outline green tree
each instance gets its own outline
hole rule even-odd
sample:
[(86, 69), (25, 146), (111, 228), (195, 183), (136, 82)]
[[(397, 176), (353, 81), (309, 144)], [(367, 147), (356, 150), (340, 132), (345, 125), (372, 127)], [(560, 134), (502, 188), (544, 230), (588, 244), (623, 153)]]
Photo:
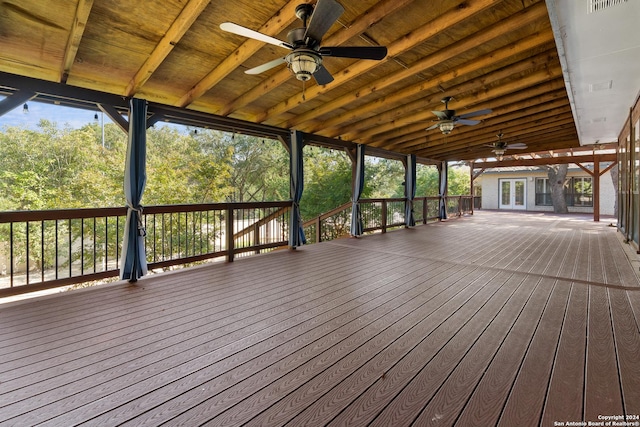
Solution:
[(304, 191), (300, 206), (303, 219), (310, 219), (329, 211), (351, 200), (351, 162), (345, 152), (338, 150), (330, 150), (308, 146), (304, 151)]
[(393, 198), (404, 197), (404, 185), (405, 177), (404, 166), (400, 161), (380, 158), (365, 157), (365, 192), (372, 198)]
[(113, 142), (114, 150), (104, 149), (96, 138), (97, 134), (90, 125), (77, 129), (64, 128), (59, 130), (55, 123), (43, 120), (36, 131), (15, 127), (6, 128), (0, 134), (0, 191), (0, 207), (4, 210), (31, 210), (122, 205), (124, 199), (122, 195), (122, 179), (124, 165), (116, 160), (124, 151), (117, 149), (123, 147), (117, 140)]

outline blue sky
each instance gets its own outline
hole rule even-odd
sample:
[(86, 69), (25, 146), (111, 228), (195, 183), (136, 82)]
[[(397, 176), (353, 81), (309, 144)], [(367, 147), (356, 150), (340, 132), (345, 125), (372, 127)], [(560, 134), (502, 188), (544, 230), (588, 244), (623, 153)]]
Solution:
[[(57, 123), (61, 127), (69, 126), (73, 128), (79, 128), (88, 123), (93, 122), (96, 112), (100, 118), (102, 113), (97, 111), (93, 111), (74, 108), (31, 101), (27, 103), (29, 112), (25, 114), (22, 105), (7, 113), (0, 117), (0, 128), (7, 126), (25, 126), (31, 129), (35, 129), (40, 119), (46, 119)], [(105, 123), (111, 122), (107, 115), (104, 117)]]

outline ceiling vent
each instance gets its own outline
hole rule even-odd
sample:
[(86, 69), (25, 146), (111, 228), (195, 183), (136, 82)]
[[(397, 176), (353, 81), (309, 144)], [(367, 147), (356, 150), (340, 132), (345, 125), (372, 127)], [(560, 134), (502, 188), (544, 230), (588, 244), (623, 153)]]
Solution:
[(629, 0), (589, 0), (589, 9), (588, 13), (593, 13), (601, 11), (617, 5), (623, 3), (625, 3)]
[(588, 90), (590, 93), (612, 89), (612, 80), (608, 80), (610, 81), (606, 81), (597, 83), (593, 83), (588, 85)]

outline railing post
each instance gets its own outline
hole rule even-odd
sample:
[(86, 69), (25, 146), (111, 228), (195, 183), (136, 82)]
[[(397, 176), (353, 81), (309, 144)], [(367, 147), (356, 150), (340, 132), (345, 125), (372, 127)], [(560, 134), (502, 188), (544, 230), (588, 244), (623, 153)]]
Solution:
[(321, 232), (321, 216), (319, 215), (316, 219), (316, 225), (315, 223), (316, 233), (316, 243), (322, 242), (320, 241), (322, 240), (321, 237), (322, 233)]
[(458, 215), (460, 218), (463, 214), (462, 203), (462, 196), (459, 196), (458, 203)]
[(382, 233), (386, 233), (387, 223), (387, 205), (386, 200), (383, 199), (381, 209), (382, 223), (381, 228), (382, 226)]
[[(260, 229), (259, 222), (256, 222), (256, 224), (254, 224), (254, 233), (255, 237), (254, 240), (254, 244), (255, 246), (259, 246), (261, 244), (260, 239)], [(260, 250), (256, 248), (255, 253), (256, 254), (260, 254)]]
[(226, 222), (226, 235), (227, 257), (227, 262), (233, 262), (234, 258), (234, 231), (233, 220), (234, 222), (233, 208), (228, 206), (226, 217), (227, 215)]
[(428, 206), (427, 199), (426, 197), (422, 199), (423, 218), (423, 225), (428, 223)]

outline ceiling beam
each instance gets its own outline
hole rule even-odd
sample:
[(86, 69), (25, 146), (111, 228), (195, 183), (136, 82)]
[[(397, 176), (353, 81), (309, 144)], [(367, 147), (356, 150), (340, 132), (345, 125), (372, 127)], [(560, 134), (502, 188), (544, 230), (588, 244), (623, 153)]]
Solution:
[[(554, 117), (546, 117), (542, 119), (531, 120), (531, 125), (524, 127), (517, 126), (517, 124), (504, 129), (493, 129), (463, 140), (451, 139), (447, 139), (445, 143), (435, 144), (431, 144), (422, 147), (418, 146), (414, 147), (415, 150), (419, 150), (430, 153), (430, 155), (438, 155), (444, 152), (453, 151), (463, 149), (467, 150), (475, 148), (485, 148), (486, 145), (495, 143), (497, 139), (496, 135), (501, 131), (505, 134), (503, 141), (509, 143), (521, 142), (527, 144), (531, 144), (536, 141), (533, 132), (540, 131), (545, 131), (551, 129), (555, 131), (564, 126), (569, 126), (573, 125), (573, 118), (569, 106), (564, 106), (565, 113)], [(575, 125), (572, 130), (575, 132)]]
[[(264, 42), (259, 41), (252, 39), (247, 39), (232, 53), (228, 56), (214, 69), (204, 77), (186, 93), (179, 100), (176, 105), (180, 107), (186, 107), (202, 96), (243, 63), (264, 46)], [(276, 36), (285, 29), (296, 19), (295, 10), (301, 0), (291, 0), (278, 12), (261, 27), (256, 31), (272, 36)]]
[[(535, 107), (518, 110), (493, 118), (496, 120), (481, 124), (482, 128), (476, 129), (455, 129), (456, 134), (451, 134), (446, 137), (447, 145), (452, 146), (470, 143), (486, 143), (495, 141), (495, 137), (499, 132), (510, 138), (522, 134), (532, 129), (559, 121), (573, 120), (570, 109), (565, 100), (545, 103)], [(440, 134), (427, 140), (424, 134), (415, 137), (410, 143), (394, 145), (394, 149), (425, 149), (436, 148), (442, 145), (444, 135)]]
[[(551, 80), (560, 76), (562, 72), (559, 67), (546, 68), (530, 74), (525, 77), (512, 80), (504, 84), (479, 92), (474, 95), (464, 98), (465, 105), (472, 105), (482, 100), (486, 100), (502, 96)], [(353, 134), (349, 133), (344, 136), (345, 139), (354, 140), (365, 143), (369, 143), (377, 139), (375, 136), (393, 130), (418, 121), (430, 121), (433, 117), (433, 112), (424, 110), (406, 116), (397, 118), (375, 127)]]
[(189, 0), (178, 16), (171, 25), (144, 63), (131, 80), (125, 90), (124, 96), (132, 96), (139, 91), (174, 48), (208, 5), (211, 0)]
[[(536, 132), (536, 134), (527, 140), (536, 142), (529, 144), (529, 150), (536, 152), (543, 151), (552, 148), (569, 148), (576, 145), (576, 135), (575, 130), (569, 130), (560, 128), (551, 130)], [(485, 158), (496, 157), (491, 148), (487, 147), (478, 147), (469, 149), (463, 148), (442, 152), (439, 154), (432, 154), (427, 150), (424, 151), (416, 150), (416, 153), (434, 158), (456, 160), (475, 160)], [(508, 150), (508, 155), (522, 154), (514, 150)]]
[(98, 104), (97, 107), (113, 121), (117, 125), (127, 134), (129, 133), (129, 124), (128, 120), (124, 118), (118, 110), (112, 106), (107, 104)]
[(66, 83), (71, 69), (75, 61), (77, 53), (93, 4), (94, 0), (79, 0), (76, 10), (76, 12), (65, 50), (60, 73), (59, 81), (62, 83)]
[(0, 102), (0, 117), (16, 108), (20, 105), (30, 100), (36, 96), (36, 93), (31, 91), (24, 91), (20, 90), (8, 96)]
[[(569, 141), (573, 139), (575, 145), (576, 136), (575, 127), (572, 123), (570, 127), (560, 127), (552, 129), (541, 130), (530, 135), (527, 138), (528, 150), (536, 152), (545, 149), (549, 144), (553, 144), (557, 141)], [(437, 153), (432, 150), (418, 150), (422, 155), (438, 158), (447, 157), (452, 159), (471, 158), (475, 159), (487, 157), (494, 157), (493, 148), (481, 144), (470, 147), (459, 147), (456, 149), (444, 150), (439, 150)], [(508, 149), (508, 155), (515, 155), (521, 154), (521, 150)]]
[(617, 156), (614, 152), (609, 154), (588, 154), (577, 156), (561, 156), (549, 158), (524, 159), (487, 162), (474, 162), (474, 168), (495, 168), (504, 167), (527, 166), (538, 166), (554, 164), (562, 164), (593, 163), (594, 161), (605, 162), (617, 161)]
[[(367, 116), (372, 112), (376, 111), (420, 93), (431, 90), (440, 91), (449, 81), (474, 72), (492, 63), (503, 60), (539, 46), (553, 41), (553, 36), (548, 32), (536, 33), (487, 54), (420, 83), (403, 89), (393, 94), (380, 98), (327, 120), (316, 120), (317, 117), (340, 109), (368, 95), (372, 94), (413, 75), (426, 70), (435, 65), (477, 48), (478, 45), (505, 35), (521, 24), (515, 20), (507, 19), (496, 24), (489, 29), (472, 35), (413, 63), (406, 69), (377, 80), (365, 87), (332, 100), (308, 112), (296, 116), (285, 123), (284, 127), (291, 127), (298, 126), (309, 131), (322, 131), (328, 135), (336, 135), (335, 128), (354, 120)], [(526, 18), (532, 18), (531, 14)]]
[[(539, 121), (547, 119), (553, 116), (566, 113), (568, 108), (564, 99), (544, 102), (529, 108), (514, 109), (509, 112), (484, 120), (477, 129), (464, 126), (455, 129), (455, 133), (450, 135), (447, 139), (456, 143), (460, 142), (475, 141), (482, 138), (486, 134), (493, 136), (501, 132), (508, 134), (514, 129), (524, 129), (533, 128)], [(441, 144), (443, 135), (438, 130), (435, 136), (423, 126), (412, 126), (406, 135), (390, 140), (388, 145), (394, 149), (405, 150), (416, 148), (422, 148), (435, 147)], [(527, 119), (525, 124), (519, 124), (523, 119)], [(413, 131), (416, 127), (419, 131)]]
[[(438, 92), (386, 111), (375, 116), (349, 124), (333, 133), (337, 135), (342, 135), (347, 139), (366, 138), (377, 133), (372, 133), (381, 126), (394, 120), (400, 120), (411, 117), (413, 112), (418, 111), (433, 117), (430, 110), (435, 108), (441, 103), (442, 93)], [(553, 51), (549, 51), (507, 66), (487, 74), (481, 79), (471, 79), (450, 88), (451, 93), (464, 94), (462, 93), (479, 91), (495, 83), (499, 84), (515, 76), (531, 70), (539, 69), (554, 60)], [(458, 96), (456, 100), (456, 111), (472, 106), (464, 96)], [(425, 128), (428, 125), (425, 120)]]
[(95, 109), (95, 104), (100, 103), (111, 105), (124, 109), (128, 109), (128, 102), (126, 98), (122, 96), (104, 92), (67, 85), (60, 83), (7, 73), (0, 71), (0, 86), (25, 91), (36, 92), (39, 101), (42, 95), (48, 100), (53, 100), (58, 101), (63, 104), (83, 108), (89, 106)]
[[(520, 91), (476, 105), (476, 108), (492, 108), (492, 113), (484, 116), (482, 123), (474, 127), (462, 126), (456, 127), (454, 136), (463, 136), (483, 130), (490, 125), (499, 125), (510, 120), (518, 119), (530, 114), (534, 114), (566, 105), (566, 96), (563, 79), (558, 78), (540, 85)], [(385, 143), (392, 147), (407, 149), (415, 145), (421, 145), (431, 142), (442, 142), (442, 133), (436, 129), (426, 131), (427, 123), (423, 122), (417, 122), (395, 132), (391, 132), (384, 135)], [(431, 120), (430, 124), (435, 123)]]
[[(257, 121), (262, 122), (275, 120), (282, 114), (294, 108), (304, 102), (315, 98), (386, 62), (389, 58), (400, 54), (456, 25), (484, 10), (501, 2), (496, 0), (477, 0), (477, 1), (461, 3), (464, 7), (452, 8), (432, 21), (396, 40), (387, 47), (388, 51), (387, 57), (381, 61), (359, 60), (334, 75), (334, 81), (327, 85), (317, 85), (307, 89), (304, 93), (299, 93), (285, 100), (256, 116)], [(546, 10), (543, 2), (541, 7)]]
[[(413, 2), (413, 0), (386, 0), (377, 3), (371, 8), (358, 17), (344, 28), (337, 31), (323, 41), (323, 45), (332, 46), (338, 46), (352, 38), (362, 34), (369, 28), (377, 23), (390, 14)], [(227, 115), (247, 105), (253, 101), (265, 95), (286, 81), (293, 77), (288, 68), (283, 68), (267, 78), (259, 84), (239, 97), (230, 102), (217, 112), (221, 115)], [(284, 126), (280, 125), (282, 127), (291, 128), (295, 126)]]

